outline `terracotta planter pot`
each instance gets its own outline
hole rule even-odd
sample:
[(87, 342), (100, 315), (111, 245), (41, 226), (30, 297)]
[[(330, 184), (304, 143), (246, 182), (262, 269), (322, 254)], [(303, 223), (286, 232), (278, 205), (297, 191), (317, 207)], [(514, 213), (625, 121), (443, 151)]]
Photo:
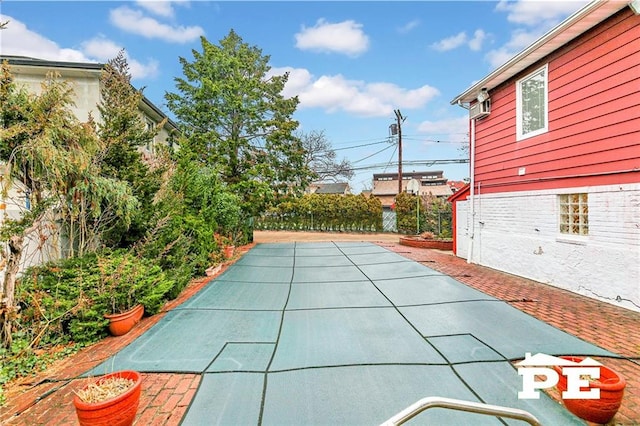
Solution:
[(122, 377), (132, 380), (136, 383), (125, 392), (111, 399), (95, 403), (87, 403), (82, 401), (77, 394), (73, 400), (79, 422), (81, 426), (128, 426), (132, 425), (135, 419), (139, 403), (141, 391), (141, 376), (137, 371), (126, 370), (108, 374), (97, 380), (98, 384), (103, 381), (111, 377)]
[[(562, 398), (562, 394), (567, 388), (567, 378), (561, 373), (562, 367), (558, 366), (553, 367), (559, 375), (559, 380), (557, 386), (564, 404), (570, 412), (579, 417), (590, 422), (604, 424), (610, 421), (616, 414), (621, 404), (626, 384), (626, 380), (613, 370), (604, 366), (600, 366), (600, 378), (596, 381), (590, 383), (590, 388), (600, 388), (600, 399), (568, 399)], [(561, 358), (576, 362), (582, 361), (583, 357), (577, 357), (563, 356)]]
[(232, 258), (234, 254), (235, 246), (231, 245), (229, 246), (225, 246), (223, 249), (223, 253), (225, 258), (228, 259)]
[(140, 304), (134, 307), (130, 310), (123, 313), (115, 314), (105, 314), (104, 317), (110, 320), (109, 327), (110, 333), (114, 336), (120, 336), (129, 332), (141, 319), (144, 313), (144, 306)]

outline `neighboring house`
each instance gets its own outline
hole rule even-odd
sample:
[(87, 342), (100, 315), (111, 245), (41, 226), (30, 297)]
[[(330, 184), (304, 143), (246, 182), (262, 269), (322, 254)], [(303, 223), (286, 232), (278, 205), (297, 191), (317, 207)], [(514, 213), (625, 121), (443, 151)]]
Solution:
[(457, 255), (479, 264), (529, 278), (640, 312), (640, 41), (640, 0), (626, 6), (628, 2), (591, 2), (502, 66), (482, 79), (451, 101), (469, 109), (471, 181), (468, 193), (459, 192), (455, 195)]
[[(17, 86), (24, 86), (29, 92), (40, 93), (42, 83), (50, 72), (55, 72), (59, 74), (61, 79), (69, 82), (75, 93), (75, 104), (72, 109), (79, 121), (87, 121), (90, 113), (99, 122), (100, 116), (97, 106), (100, 101), (100, 77), (104, 64), (96, 63), (84, 63), (52, 61), (26, 57), (0, 55), (0, 61), (7, 61)], [(149, 127), (156, 126), (165, 119), (168, 119), (154, 140), (154, 144), (167, 144), (171, 139), (171, 135), (177, 133), (177, 125), (164, 114), (161, 110), (144, 96), (139, 106), (141, 114)], [(143, 147), (143, 154), (147, 156), (153, 152), (153, 145)]]
[[(445, 178), (442, 171), (426, 171), (416, 172), (403, 172), (402, 179), (402, 188), (403, 192), (413, 192), (411, 187), (418, 188), (419, 194), (423, 196), (432, 195), (439, 197), (448, 197), (452, 195), (452, 191)], [(390, 209), (393, 204), (398, 193), (398, 173), (382, 173), (373, 175), (373, 187), (371, 195), (380, 199), (384, 209)]]
[(456, 193), (457, 192), (461, 189), (468, 185), (468, 183), (464, 181), (448, 181), (447, 183), (451, 189), (452, 193)]
[(305, 192), (305, 193), (310, 194), (328, 194), (347, 195), (351, 193), (349, 184), (344, 182), (338, 183), (314, 183), (309, 186)]
[[(82, 63), (51, 61), (31, 58), (1, 55), (0, 61), (7, 61), (9, 65), (15, 83), (33, 93), (40, 93), (42, 83), (50, 72), (57, 72), (61, 79), (69, 82), (75, 93), (73, 112), (80, 121), (87, 121), (90, 113), (96, 121), (100, 121), (100, 114), (97, 107), (100, 100), (100, 76), (104, 65), (95, 63)], [(52, 235), (30, 235), (24, 249), (21, 270), (29, 266), (59, 257), (64, 244)], [(152, 156), (155, 144), (165, 144), (170, 143), (172, 137), (177, 131), (177, 126), (170, 120), (153, 104), (144, 96), (139, 106), (141, 112), (148, 126), (156, 126), (163, 120), (167, 119), (163, 127), (156, 136), (153, 143), (141, 149), (142, 155), (147, 159)], [(10, 217), (18, 217), (29, 205), (28, 193), (18, 185), (14, 184), (6, 199), (0, 199), (0, 225), (4, 219), (5, 214)], [(0, 280), (4, 279), (3, 274), (2, 258), (0, 255)]]

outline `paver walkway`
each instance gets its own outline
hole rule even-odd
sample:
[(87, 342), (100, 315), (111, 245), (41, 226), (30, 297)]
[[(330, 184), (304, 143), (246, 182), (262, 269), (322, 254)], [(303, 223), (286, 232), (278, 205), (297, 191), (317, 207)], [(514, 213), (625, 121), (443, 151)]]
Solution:
[[(522, 310), (559, 328), (633, 360), (602, 359), (603, 362), (617, 370), (627, 379), (628, 385), (622, 408), (614, 420), (614, 424), (635, 425), (640, 417), (640, 396), (638, 378), (640, 374), (638, 359), (640, 352), (640, 337), (636, 331), (640, 329), (640, 314), (621, 309), (544, 285), (467, 263), (449, 254), (428, 250), (410, 248), (387, 242), (380, 242), (384, 247), (406, 257), (422, 263), (433, 269), (453, 276), (458, 280), (500, 299), (505, 300)], [(105, 359), (128, 343), (159, 320), (159, 316), (144, 319), (134, 332), (119, 338), (108, 338), (66, 361), (58, 364), (46, 372), (16, 388), (24, 394), (9, 394), (9, 405), (0, 416), (0, 420), (10, 424), (75, 424), (75, 416), (71, 402), (72, 391), (82, 386), (82, 379), (69, 380)], [(179, 424), (200, 382), (200, 375), (190, 374), (147, 373), (143, 375), (143, 394), (137, 424)], [(173, 308), (197, 291), (204, 281), (192, 283), (179, 300), (173, 302), (167, 309)]]

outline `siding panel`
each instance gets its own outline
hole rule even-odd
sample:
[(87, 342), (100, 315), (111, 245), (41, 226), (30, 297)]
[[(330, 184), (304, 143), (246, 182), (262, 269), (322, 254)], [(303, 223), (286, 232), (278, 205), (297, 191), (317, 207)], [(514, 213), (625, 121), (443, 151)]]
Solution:
[[(611, 183), (616, 172), (637, 168), (639, 172), (616, 176), (623, 182), (640, 182), (640, 16), (635, 16), (628, 11), (623, 11), (563, 47), (518, 76), (492, 91), (492, 114), (476, 123), (476, 181), (482, 182), (488, 192), (531, 190), (554, 187), (550, 182), (557, 177), (556, 186), (576, 185), (581, 179), (588, 184), (596, 184), (600, 181)], [(515, 135), (516, 81), (545, 63), (549, 63), (549, 132), (517, 142)], [(518, 169), (525, 167), (525, 175), (518, 175)]]

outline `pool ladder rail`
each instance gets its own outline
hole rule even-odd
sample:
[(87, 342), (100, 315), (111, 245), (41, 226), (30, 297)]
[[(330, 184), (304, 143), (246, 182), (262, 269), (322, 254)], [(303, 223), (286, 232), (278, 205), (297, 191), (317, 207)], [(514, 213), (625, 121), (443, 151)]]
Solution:
[(398, 413), (380, 425), (383, 426), (390, 426), (401, 425), (427, 409), (434, 408), (442, 408), (468, 412), (499, 417), (504, 417), (524, 421), (533, 426), (541, 426), (541, 424), (535, 416), (524, 410), (482, 403), (461, 400), (441, 397), (426, 397), (416, 402)]

